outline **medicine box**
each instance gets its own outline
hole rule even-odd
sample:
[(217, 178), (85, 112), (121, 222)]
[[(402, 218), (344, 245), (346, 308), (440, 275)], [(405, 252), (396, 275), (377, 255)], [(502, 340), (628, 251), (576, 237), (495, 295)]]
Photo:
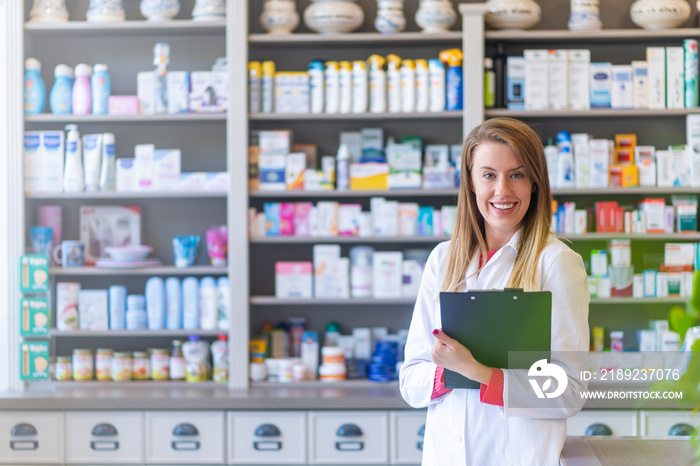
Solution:
[(525, 66), (525, 110), (547, 110), (549, 107), (549, 55), (547, 50), (524, 50)]
[(189, 96), (189, 107), (191, 112), (202, 113), (221, 113), (226, 112), (228, 105), (229, 88), (228, 87), (228, 74), (224, 72), (197, 71), (191, 73), (191, 90)]
[(278, 298), (313, 298), (312, 290), (313, 264), (310, 262), (275, 262), (275, 296)]
[(48, 300), (44, 298), (24, 298), (20, 300), (20, 335), (25, 336), (39, 336), (48, 335), (49, 331), (50, 313)]
[(646, 61), (632, 61), (631, 65), (633, 70), (633, 106), (637, 109), (644, 109), (648, 108), (649, 95), (648, 84), (648, 70)]
[(137, 96), (139, 104), (139, 112), (142, 114), (154, 114), (154, 96), (155, 78), (154, 71), (145, 71), (137, 73)]
[(49, 343), (44, 341), (26, 341), (19, 344), (19, 349), (20, 359), (19, 363), (21, 380), (48, 380), (49, 376)]
[(403, 252), (388, 252), (373, 252), (373, 283), (382, 285), (374, 287), (374, 298), (400, 298), (402, 295), (402, 289), (403, 277), (402, 273), (403, 259)]
[(666, 62), (665, 53), (666, 51), (664, 47), (647, 47), (648, 103), (648, 108), (653, 109), (666, 109)]
[(685, 108), (685, 90), (684, 67), (684, 52), (683, 47), (666, 47), (666, 107), (670, 109), (676, 109)]
[(108, 310), (107, 306), (108, 294), (107, 290), (81, 290), (78, 295), (78, 304), (79, 326), (80, 330), (108, 330)]
[(569, 108), (573, 110), (588, 110), (590, 107), (590, 50), (584, 49), (570, 49), (568, 52), (568, 98)]
[(607, 108), (611, 107), (612, 73), (612, 64), (606, 62), (590, 63), (590, 102), (591, 108)]
[(634, 108), (633, 79), (633, 68), (629, 65), (612, 65), (612, 72), (611, 95), (611, 107), (615, 109), (629, 109)]
[(549, 108), (555, 110), (566, 110), (569, 106), (568, 100), (569, 96), (568, 87), (569, 86), (568, 73), (569, 68), (568, 63), (568, 50), (548, 50), (549, 98)]
[(20, 293), (43, 293), (49, 291), (49, 260), (48, 256), (42, 255), (24, 255), (20, 257)]
[(364, 163), (356, 164), (350, 164), (350, 190), (384, 190), (388, 189), (389, 164), (385, 163)]
[(178, 190), (179, 186), (181, 163), (181, 151), (178, 149), (168, 149), (166, 150), (155, 150), (153, 154), (153, 189), (156, 191), (171, 191)]
[(507, 70), (506, 74), (507, 78), (507, 108), (511, 110), (525, 110), (525, 57), (507, 57)]
[(167, 73), (166, 80), (167, 84), (168, 112), (170, 114), (174, 114), (189, 113), (190, 80), (189, 72), (183, 71), (172, 71)]

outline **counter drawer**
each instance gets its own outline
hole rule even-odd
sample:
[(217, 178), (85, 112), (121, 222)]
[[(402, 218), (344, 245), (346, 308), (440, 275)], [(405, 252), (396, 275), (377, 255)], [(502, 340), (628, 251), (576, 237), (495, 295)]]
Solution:
[(388, 413), (380, 411), (319, 411), (309, 413), (309, 459), (311, 464), (369, 464), (388, 463)]
[(574, 416), (567, 419), (567, 431), (568, 435), (580, 436), (587, 435), (602, 435), (627, 436), (638, 436), (638, 415), (637, 411), (616, 410), (583, 410)]
[(52, 412), (48, 411), (36, 412), (17, 412), (8, 411), (0, 413), (0, 464), (62, 464), (64, 460), (64, 416), (62, 412)]
[(225, 462), (224, 444), (225, 436), (224, 413), (220, 411), (169, 411), (165, 412), (146, 412), (147, 463), (164, 464), (221, 464)]
[(664, 437), (690, 435), (691, 428), (697, 429), (700, 424), (700, 418), (694, 416), (692, 411), (686, 410), (671, 410), (649, 411), (644, 410), (640, 412), (640, 428), (642, 435), (653, 437)]
[(144, 460), (143, 412), (116, 411), (100, 412), (70, 412), (65, 413), (66, 437), (66, 463), (111, 464), (115, 463), (124, 464), (142, 464)]
[(390, 460), (391, 464), (420, 464), (422, 460), (422, 456), (424, 440), (424, 435), (426, 420), (426, 410), (418, 411), (394, 411), (390, 413)]
[(248, 412), (234, 412), (227, 412), (227, 425), (228, 463), (233, 464), (306, 464), (306, 433), (307, 425), (305, 412), (274, 412), (270, 411)]

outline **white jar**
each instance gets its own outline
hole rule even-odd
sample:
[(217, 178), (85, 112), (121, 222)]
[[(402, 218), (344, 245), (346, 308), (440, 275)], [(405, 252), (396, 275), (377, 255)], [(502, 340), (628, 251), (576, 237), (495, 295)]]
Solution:
[(64, 0), (34, 0), (33, 6), (30, 12), (30, 22), (66, 22), (69, 18), (69, 13), (66, 7)]
[(140, 9), (141, 14), (149, 21), (165, 21), (173, 19), (180, 12), (180, 5), (179, 0), (141, 0)]
[(271, 34), (290, 34), (299, 24), (299, 16), (296, 10), (295, 0), (266, 0), (260, 18), (260, 23), (263, 28)]
[(568, 24), (568, 28), (573, 31), (601, 30), (602, 24), (600, 17), (599, 4), (599, 0), (571, 0), (571, 9), (570, 18)]
[(376, 30), (382, 33), (394, 33), (402, 31), (405, 27), (406, 23), (406, 19), (404, 15), (404, 0), (377, 0), (377, 16), (374, 23)]
[(489, 0), (486, 5), (488, 10), (485, 16), (485, 20), (488, 25), (495, 29), (528, 29), (539, 23), (541, 16), (541, 8), (534, 0)]
[(192, 14), (193, 20), (198, 21), (221, 21), (226, 19), (226, 5), (225, 0), (197, 0), (193, 9)]
[(417, 25), (422, 28), (424, 33), (438, 33), (447, 32), (451, 26), (455, 23), (457, 16), (453, 8), (452, 3), (448, 0), (421, 0), (415, 18)]
[(304, 10), (304, 22), (308, 28), (321, 34), (330, 33), (345, 33), (354, 31), (361, 26), (364, 20), (364, 12), (361, 7), (356, 4), (354, 0), (312, 0), (312, 3)]
[(90, 0), (89, 7), (86, 16), (87, 21), (92, 22), (117, 22), (124, 21), (126, 16), (121, 0)]
[(650, 30), (673, 28), (680, 26), (689, 18), (691, 12), (690, 7), (686, 0), (637, 0), (632, 5), (630, 9), (631, 20), (637, 25), (645, 29)]

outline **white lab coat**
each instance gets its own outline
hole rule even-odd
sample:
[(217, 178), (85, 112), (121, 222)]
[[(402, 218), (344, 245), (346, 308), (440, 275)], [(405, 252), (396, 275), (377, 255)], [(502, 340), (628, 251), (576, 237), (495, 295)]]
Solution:
[[(568, 389), (558, 398), (559, 408), (513, 408), (513, 399), (521, 390), (531, 396), (533, 392), (527, 378), (527, 370), (504, 370), (504, 407), (481, 403), (479, 390), (456, 389), (431, 401), (436, 367), (431, 358), (431, 351), (434, 342), (433, 329), (441, 328), (439, 296), (443, 269), (450, 242), (443, 242), (433, 250), (426, 264), (405, 347), (405, 360), (400, 372), (400, 391), (405, 401), (414, 408), (428, 407), (422, 465), (427, 466), (456, 466), (557, 465), (566, 437), (566, 418), (576, 414), (584, 404), (579, 393), (588, 388), (574, 375), (587, 368), (578, 353), (576, 360), (565, 361), (566, 355), (552, 360), (565, 368), (568, 376)], [(588, 308), (590, 300), (586, 272), (581, 257), (552, 235), (539, 258), (541, 290), (552, 292), (551, 351), (587, 352), (589, 348)], [(519, 232), (515, 233), (509, 242), (494, 255), (477, 276), (471, 276), (478, 268), (478, 258), (470, 262), (465, 290), (502, 289), (506, 287), (513, 268)]]

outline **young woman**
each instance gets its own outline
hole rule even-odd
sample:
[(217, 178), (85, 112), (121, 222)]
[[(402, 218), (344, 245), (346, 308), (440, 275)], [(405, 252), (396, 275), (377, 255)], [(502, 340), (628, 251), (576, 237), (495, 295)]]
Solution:
[[(414, 408), (428, 407), (422, 465), (495, 465), (557, 465), (566, 437), (566, 418), (576, 414), (584, 403), (579, 393), (587, 387), (576, 376), (587, 364), (581, 357), (589, 348), (588, 308), (589, 294), (586, 272), (581, 257), (550, 233), (552, 201), (543, 146), (537, 134), (526, 124), (510, 118), (493, 118), (475, 128), (469, 135), (464, 145), (456, 227), (451, 241), (441, 243), (432, 251), (425, 268), (409, 331), (400, 378), (401, 395)], [(507, 288), (523, 288), (527, 291), (550, 291), (552, 295), (551, 341), (552, 362), (564, 367), (569, 383), (563, 394), (547, 408), (528, 407), (519, 401), (520, 394), (534, 395), (526, 371), (487, 367), (475, 359), (467, 348), (441, 331), (439, 292)], [(445, 389), (443, 375), (444, 369), (452, 370), (481, 383), (481, 390)]]

